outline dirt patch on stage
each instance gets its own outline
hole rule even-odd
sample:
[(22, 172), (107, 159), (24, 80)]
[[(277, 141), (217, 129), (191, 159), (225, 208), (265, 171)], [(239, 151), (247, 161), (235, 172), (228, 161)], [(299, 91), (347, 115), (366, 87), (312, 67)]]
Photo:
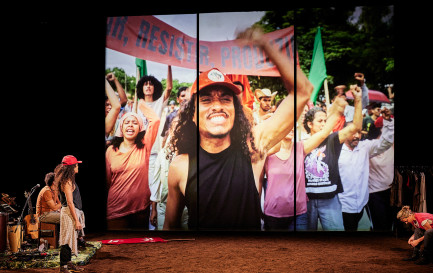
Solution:
[[(126, 244), (118, 245), (103, 245), (85, 267), (85, 272), (223, 272), (375, 272), (402, 272), (410, 270), (418, 272), (433, 272), (433, 264), (425, 266), (416, 265), (412, 262), (406, 262), (401, 260), (410, 254), (410, 248), (407, 244), (407, 238), (399, 238), (386, 234), (359, 233), (353, 235), (338, 233), (255, 234), (231, 233), (170, 233), (158, 232), (108, 233), (88, 234), (88, 240), (119, 239), (127, 238), (158, 237), (166, 239), (191, 239), (159, 243)], [(59, 269), (29, 269), (24, 272), (55, 272)]]

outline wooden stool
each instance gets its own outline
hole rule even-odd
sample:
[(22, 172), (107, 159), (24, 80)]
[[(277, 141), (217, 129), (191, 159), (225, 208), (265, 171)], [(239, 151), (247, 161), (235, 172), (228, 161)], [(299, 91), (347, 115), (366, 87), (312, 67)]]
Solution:
[(47, 223), (41, 222), (40, 225), (39, 234), (39, 238), (42, 238), (48, 241), (49, 245), (55, 247), (53, 248), (58, 248), (59, 246), (59, 238), (60, 224)]

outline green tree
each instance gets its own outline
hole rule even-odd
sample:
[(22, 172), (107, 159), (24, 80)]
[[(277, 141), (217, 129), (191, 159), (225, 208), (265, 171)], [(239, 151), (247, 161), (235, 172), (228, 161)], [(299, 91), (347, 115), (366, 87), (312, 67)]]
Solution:
[[(127, 75), (124, 69), (122, 68), (115, 67), (112, 69), (109, 68), (105, 70), (105, 75), (112, 72), (116, 77), (126, 92), (128, 97), (132, 98), (135, 93), (136, 83), (136, 77)], [(116, 92), (116, 88), (114, 84), (110, 82), (110, 83)]]
[(329, 90), (333, 90), (333, 86), (341, 84), (349, 85), (355, 83), (353, 75), (356, 71), (364, 73), (370, 89), (382, 90), (387, 95), (384, 85), (393, 82), (394, 72), (394, 34), (393, 11), (391, 6), (357, 7), (343, 6), (345, 7), (301, 8), (293, 10), (268, 11), (256, 24), (262, 26), (265, 32), (269, 32), (295, 25), (296, 43), (300, 66), (303, 72), (308, 76), (310, 68), (315, 35), (318, 26), (322, 27), (322, 40), (328, 76)]
[[(177, 93), (180, 87), (186, 86), (188, 87), (192, 86), (192, 83), (184, 83), (186, 82), (179, 83), (179, 80), (177, 79), (173, 79), (173, 88), (169, 98), (169, 102), (172, 100), (176, 102), (177, 105)], [(162, 79), (161, 82), (163, 86), (164, 91), (165, 90), (167, 82), (167, 80), (166, 79)]]

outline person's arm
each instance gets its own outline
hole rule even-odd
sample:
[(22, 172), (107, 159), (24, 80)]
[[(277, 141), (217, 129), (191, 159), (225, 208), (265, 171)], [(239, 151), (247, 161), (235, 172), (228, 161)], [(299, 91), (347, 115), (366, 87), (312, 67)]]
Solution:
[(350, 85), (350, 91), (351, 91), (354, 97), (354, 105), (355, 109), (354, 113), (353, 122), (338, 132), (340, 143), (344, 143), (344, 141), (355, 133), (361, 130), (363, 121), (362, 112), (361, 90), (358, 86), (354, 85)]
[[(277, 68), (280, 74), (285, 87), (288, 91), (288, 96), (282, 102), (276, 111), (271, 117), (257, 125), (253, 128), (254, 140), (260, 155), (265, 153), (276, 144), (290, 132), (294, 125), (294, 121), (298, 119), (304, 107), (307, 103), (310, 97), (313, 87), (301, 70), (297, 68), (296, 81), (294, 73), (295, 65), (287, 56), (271, 45), (269, 41), (263, 37), (263, 31), (259, 28), (250, 28), (239, 34), (238, 38), (254, 43), (264, 50), (267, 56), (270, 60)], [(294, 117), (294, 98), (295, 94), (294, 92), (296, 82), (297, 110), (297, 117)]]
[(393, 145), (394, 141), (394, 121), (391, 117), (390, 112), (386, 107), (383, 111), (382, 115), (383, 119), (383, 125), (381, 135), (379, 139), (371, 141), (371, 145), (369, 148), (369, 156), (370, 158), (375, 156), (381, 154), (387, 150)]
[(138, 107), (143, 114), (149, 122), (148, 125), (145, 136), (143, 140), (145, 144), (150, 146), (149, 149), (151, 149), (156, 139), (160, 121), (159, 117), (157, 115), (151, 107), (147, 106), (144, 100), (140, 100), (138, 104)]
[(171, 65), (168, 65), (168, 69), (166, 85), (166, 89), (165, 89), (163, 94), (164, 98), (163, 100), (165, 101), (166, 100), (169, 98), (173, 87), (172, 74), (172, 70)]
[[(424, 239), (424, 236), (421, 237), (415, 240), (412, 240), (412, 242), (410, 244), (414, 247), (421, 243)], [(430, 224), (429, 224), (426, 220), (424, 224), (421, 225), (425, 228), (426, 231), (432, 228)]]
[[(108, 73), (107, 76), (108, 81), (113, 82), (114, 82), (117, 91), (119, 96), (119, 100), (121, 107), (124, 107), (126, 104), (128, 100), (125, 92), (122, 86), (118, 80), (115, 76), (114, 73)], [(127, 84), (126, 82), (125, 84)]]
[(267, 156), (269, 156), (276, 153), (280, 150), (281, 146), (281, 141), (275, 145), (270, 149), (268, 151)]
[(63, 189), (63, 191), (65, 194), (67, 202), (67, 205), (70, 211), (72, 217), (74, 221), (75, 229), (76, 230), (81, 230), (82, 228), (82, 226), (80, 222), (76, 213), (75, 207), (73, 201), (73, 193), (72, 195), (73, 189), (72, 182), (70, 181), (68, 181), (65, 185)]
[(151, 208), (152, 208), (151, 214), (149, 218), (150, 223), (155, 227), (156, 227), (158, 223), (157, 218), (158, 214), (157, 213), (157, 202), (153, 202), (152, 200), (151, 204)]
[(392, 92), (392, 87), (390, 84), (387, 89), (388, 93), (388, 96), (391, 101), (394, 99), (394, 92)]
[(306, 155), (319, 146), (330, 134), (338, 121), (343, 114), (345, 107), (347, 103), (343, 98), (337, 97), (331, 106), (328, 110), (328, 114), (326, 122), (322, 130), (316, 133), (306, 140), (303, 141), (304, 151)]
[(169, 167), (168, 178), (168, 194), (167, 199), (165, 219), (163, 229), (166, 230), (176, 229), (180, 227), (180, 222), (183, 210), (185, 206), (184, 197), (184, 193), (182, 193), (180, 184), (181, 184), (182, 179), (186, 179), (187, 174), (188, 166), (185, 167), (185, 161), (188, 162), (188, 155), (183, 154), (175, 157), (171, 163)]
[(55, 196), (51, 191), (45, 191), (43, 197), (43, 198), (45, 202), (52, 211), (56, 211), (60, 209), (61, 208), (61, 204), (60, 202), (56, 203), (55, 200), (56, 197)]
[(409, 238), (408, 243), (409, 244), (411, 244), (413, 242), (415, 234), (414, 234)]
[(61, 204), (59, 203), (57, 204), (53, 201), (55, 200), (50, 200), (46, 202), (48, 206), (52, 211), (56, 211), (60, 209), (61, 208)]
[(120, 111), (121, 107), (120, 103), (114, 91), (109, 83), (106, 78), (105, 82), (105, 86), (106, 94), (110, 103), (112, 108), (105, 118), (105, 134), (107, 135), (111, 132), (115, 125)]
[(366, 107), (369, 103), (368, 88), (365, 83), (365, 78), (363, 73), (355, 73), (355, 75), (354, 76), (358, 83), (358, 86), (360, 86), (362, 91), (362, 109), (365, 109)]

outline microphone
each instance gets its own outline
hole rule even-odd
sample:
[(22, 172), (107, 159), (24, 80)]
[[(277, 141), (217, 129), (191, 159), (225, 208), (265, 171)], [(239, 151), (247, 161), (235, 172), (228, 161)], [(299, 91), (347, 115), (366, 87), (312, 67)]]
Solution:
[(31, 191), (35, 190), (35, 189), (40, 187), (40, 184), (38, 184), (34, 186), (31, 190)]

